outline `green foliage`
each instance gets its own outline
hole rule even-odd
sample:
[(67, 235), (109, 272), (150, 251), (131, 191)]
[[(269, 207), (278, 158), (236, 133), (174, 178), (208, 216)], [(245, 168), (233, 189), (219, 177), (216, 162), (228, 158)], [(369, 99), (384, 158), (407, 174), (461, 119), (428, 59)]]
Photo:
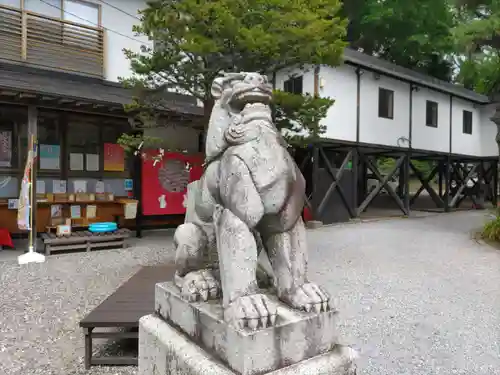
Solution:
[(142, 11), (142, 24), (134, 28), (137, 33), (155, 41), (157, 49), (144, 48), (142, 53), (126, 52), (136, 76), (126, 82), (135, 88), (150, 88), (162, 91), (170, 87), (193, 95), (207, 104), (211, 102), (210, 87), (212, 82), (221, 72), (238, 71), (254, 71), (270, 73), (285, 66), (311, 64), (323, 64), (335, 65), (339, 63), (343, 52), (346, 21), (337, 16), (340, 9), (339, 0), (202, 0), (157, 0), (148, 2), (148, 7)]
[[(204, 103), (206, 124), (213, 105), (210, 89), (213, 80), (223, 72), (240, 71), (256, 71), (268, 75), (284, 67), (311, 64), (321, 64), (336, 65), (340, 63), (344, 47), (346, 21), (339, 16), (341, 5), (339, 0), (204, 0), (157, 0), (148, 2), (147, 8), (142, 11), (142, 23), (134, 28), (135, 32), (155, 41), (155, 48), (143, 46), (141, 53), (125, 50), (134, 74), (132, 78), (122, 80), (123, 84), (135, 90), (135, 101), (126, 109), (143, 115), (139, 122), (141, 127), (156, 126), (155, 112), (169, 109), (163, 94), (171, 90), (192, 95)], [(296, 133), (288, 138), (293, 143), (302, 142), (321, 133), (319, 122), (331, 104), (330, 100), (308, 97), (296, 98), (280, 93), (276, 93), (276, 110), (279, 125)], [(129, 150), (141, 140), (122, 137), (121, 141)]]
[(500, 90), (500, 0), (456, 0), (456, 10), (457, 24), (453, 31), (457, 53), (461, 54), (461, 58), (457, 58), (457, 64), (460, 69), (457, 80), (466, 87), (488, 95), (496, 93)]
[(276, 127), (280, 130), (289, 144), (300, 147), (308, 145), (315, 139), (319, 138), (321, 134), (325, 132), (326, 128), (319, 122), (326, 116), (328, 109), (333, 105), (334, 100), (327, 98), (322, 98), (317, 96), (305, 95), (297, 95), (289, 93), (283, 91), (275, 90), (273, 96), (274, 103), (273, 104), (275, 123)]
[(142, 147), (147, 148), (157, 148), (162, 147), (169, 148), (164, 146), (164, 140), (156, 137), (151, 137), (139, 135), (122, 134), (118, 139), (117, 142), (119, 144), (123, 147), (126, 153), (132, 153), (136, 151), (142, 143)]
[[(379, 157), (377, 160), (377, 166), (382, 174), (387, 174), (391, 170), (392, 170), (396, 162), (395, 158), (383, 157)], [(428, 177), (434, 167), (434, 163), (430, 161), (412, 160), (413, 165), (421, 172), (424, 177)]]
[[(303, 147), (309, 144), (314, 140), (320, 137), (326, 129), (320, 122), (326, 115), (329, 108), (333, 105), (334, 101), (328, 98), (322, 98), (317, 96), (305, 95), (297, 95), (278, 90), (275, 90), (273, 94), (273, 109), (276, 126), (282, 133), (289, 144), (298, 147)], [(118, 143), (123, 146), (127, 153), (135, 152), (142, 143), (142, 148), (163, 148), (167, 150), (176, 151), (174, 144), (168, 144), (169, 140), (139, 135), (122, 134), (118, 140)], [(144, 127), (154, 127), (155, 119), (151, 117), (145, 112), (140, 112), (141, 124)]]
[(500, 242), (500, 215), (497, 213), (494, 218), (486, 223), (483, 228), (481, 233), (481, 237), (486, 240), (498, 242)]
[(350, 21), (348, 31), (348, 39), (352, 46), (358, 48), (363, 48), (365, 53), (376, 55), (402, 66), (418, 70), (442, 79), (449, 80), (451, 76), (451, 64), (445, 56), (453, 50), (453, 41), (451, 30), (454, 24), (454, 16), (448, 0), (419, 0), (418, 2), (406, 0), (344, 0), (344, 11)]
[(460, 68), (457, 80), (462, 83), (465, 87), (486, 95), (487, 95), (499, 92), (500, 88), (500, 55), (498, 50), (492, 50), (487, 53), (482, 53), (467, 59), (466, 58), (460, 59)]

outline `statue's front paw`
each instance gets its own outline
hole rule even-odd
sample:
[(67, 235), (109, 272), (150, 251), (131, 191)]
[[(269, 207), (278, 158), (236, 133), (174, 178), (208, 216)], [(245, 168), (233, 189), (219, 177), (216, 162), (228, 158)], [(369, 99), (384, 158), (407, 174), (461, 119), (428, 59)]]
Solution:
[(209, 299), (215, 299), (219, 297), (221, 288), (220, 283), (216, 278), (212, 270), (202, 270), (190, 272), (183, 277), (176, 275), (176, 284), (181, 290), (181, 297), (191, 302), (200, 301), (198, 300), (206, 301)]
[(225, 309), (224, 314), (225, 321), (241, 329), (248, 328), (255, 330), (259, 328), (266, 328), (275, 324), (277, 315), (277, 308), (275, 304), (271, 302), (267, 296), (262, 294), (255, 294), (253, 295), (243, 296), (238, 298), (234, 301)]
[(290, 307), (308, 312), (314, 312), (318, 313), (330, 310), (331, 306), (330, 298), (328, 293), (314, 283), (306, 283), (287, 294), (281, 297), (282, 301), (289, 305)]

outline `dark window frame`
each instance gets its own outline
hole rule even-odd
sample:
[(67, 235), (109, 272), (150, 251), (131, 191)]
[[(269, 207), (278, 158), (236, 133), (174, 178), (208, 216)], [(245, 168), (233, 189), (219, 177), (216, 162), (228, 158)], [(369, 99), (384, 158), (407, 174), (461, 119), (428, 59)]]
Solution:
[(426, 126), (436, 128), (438, 127), (438, 103), (434, 101), (428, 100), (426, 102)]
[(473, 131), (473, 111), (463, 110), (463, 114), (462, 118), (463, 120), (462, 133), (464, 134), (471, 135)]
[(394, 118), (394, 91), (380, 87), (379, 86), (378, 103), (378, 117), (393, 120)]
[(292, 76), (288, 79), (284, 81), (284, 89), (283, 91), (294, 94), (299, 95), (303, 95), (303, 75), (295, 75), (297, 76)]

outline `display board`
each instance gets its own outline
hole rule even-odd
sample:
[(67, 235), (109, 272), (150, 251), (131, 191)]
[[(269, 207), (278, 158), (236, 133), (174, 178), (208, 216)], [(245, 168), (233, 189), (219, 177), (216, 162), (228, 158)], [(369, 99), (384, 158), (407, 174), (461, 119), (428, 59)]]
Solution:
[(143, 215), (162, 215), (185, 214), (186, 210), (187, 194), (187, 186), (190, 182), (198, 180), (201, 176), (203, 171), (203, 156), (169, 152), (165, 153), (163, 159), (155, 164), (152, 157), (157, 155), (158, 151), (146, 151), (142, 166), (142, 190), (141, 203)]

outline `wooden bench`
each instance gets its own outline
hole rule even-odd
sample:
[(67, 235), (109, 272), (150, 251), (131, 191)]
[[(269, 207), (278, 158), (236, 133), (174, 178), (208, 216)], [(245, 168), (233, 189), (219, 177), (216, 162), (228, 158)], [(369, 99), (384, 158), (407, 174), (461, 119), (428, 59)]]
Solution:
[[(84, 318), (79, 325), (84, 329), (85, 341), (85, 355), (84, 360), (85, 368), (88, 369), (93, 365), (138, 365), (138, 358), (129, 356), (119, 357), (93, 357), (92, 352), (93, 339), (119, 339), (130, 338), (138, 340), (139, 318), (154, 312), (154, 292), (156, 283), (173, 279), (175, 269), (173, 264), (168, 265), (144, 267), (122, 285)], [(124, 328), (129, 330), (125, 332), (94, 332), (98, 328)]]
[(45, 249), (45, 254), (49, 255), (53, 252), (69, 250), (79, 250), (90, 251), (94, 249), (111, 248), (123, 248), (126, 244), (126, 239), (130, 237), (130, 230), (124, 228), (113, 232), (101, 233), (93, 233), (89, 231), (77, 231), (73, 232), (68, 236), (57, 236), (53, 233), (42, 233), (41, 236)]

